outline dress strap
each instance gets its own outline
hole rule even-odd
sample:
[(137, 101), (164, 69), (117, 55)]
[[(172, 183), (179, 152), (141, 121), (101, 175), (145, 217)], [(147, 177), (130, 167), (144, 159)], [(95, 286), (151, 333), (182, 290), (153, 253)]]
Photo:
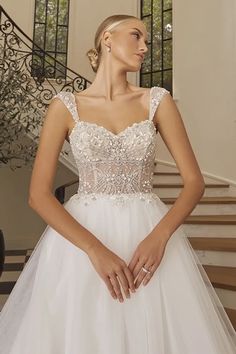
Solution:
[(65, 105), (71, 114), (75, 122), (77, 122), (79, 119), (78, 113), (76, 105), (74, 96), (72, 92), (62, 91), (59, 92), (59, 93), (52, 97), (54, 98), (51, 99), (55, 98), (59, 98)]
[(152, 120), (159, 104), (164, 96), (169, 93), (170, 95), (170, 92), (164, 88), (157, 86), (153, 86), (152, 88), (151, 86), (150, 92), (149, 111), (149, 120)]

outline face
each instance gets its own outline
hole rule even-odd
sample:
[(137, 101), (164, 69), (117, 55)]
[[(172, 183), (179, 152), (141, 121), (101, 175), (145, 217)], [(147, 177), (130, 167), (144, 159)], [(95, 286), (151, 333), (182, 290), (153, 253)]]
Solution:
[(147, 38), (148, 34), (145, 26), (143, 22), (139, 20), (132, 19), (124, 22), (115, 27), (113, 33), (106, 31), (104, 34), (104, 45), (111, 47), (111, 53), (108, 54), (112, 56), (113, 61), (118, 65), (120, 64), (126, 71), (136, 71), (140, 70), (141, 65), (144, 59), (145, 54), (148, 50), (147, 43)]

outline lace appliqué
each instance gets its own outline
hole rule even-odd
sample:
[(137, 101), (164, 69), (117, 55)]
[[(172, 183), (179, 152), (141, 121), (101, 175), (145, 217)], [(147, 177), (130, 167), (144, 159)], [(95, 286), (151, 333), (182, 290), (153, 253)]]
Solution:
[(126, 130), (125, 134), (118, 136), (113, 136), (103, 129), (100, 129), (93, 125), (78, 124), (77, 128), (71, 138), (71, 147), (79, 172), (79, 183), (78, 194), (102, 193), (114, 195), (136, 193), (148, 193), (152, 192), (154, 163), (157, 143), (155, 128), (152, 122), (147, 120), (145, 124), (134, 125), (131, 129)]
[(78, 117), (77, 121), (69, 138), (72, 151), (78, 169), (79, 179), (79, 185), (77, 193), (73, 197), (82, 201), (87, 205), (93, 200), (104, 197), (108, 198), (113, 204), (123, 206), (131, 199), (138, 198), (144, 201), (151, 202), (159, 198), (153, 191), (153, 184), (154, 164), (157, 147), (157, 140), (156, 129), (152, 119), (156, 109), (162, 98), (168, 91), (163, 88), (153, 86), (150, 92), (150, 110), (149, 119), (136, 123), (125, 129), (118, 134), (114, 134), (103, 127), (95, 124), (79, 120), (79, 117), (73, 94), (69, 92), (61, 92), (56, 96), (62, 99), (74, 118)]
[(170, 92), (164, 88), (161, 88), (157, 86), (154, 86), (150, 101), (150, 118), (152, 119), (158, 106), (164, 95), (169, 94)]
[(73, 101), (72, 93), (68, 91), (61, 91), (56, 95), (52, 97), (54, 98), (58, 98), (62, 100), (62, 101), (65, 105), (72, 115), (75, 121), (76, 120), (78, 119), (77, 110), (76, 106)]

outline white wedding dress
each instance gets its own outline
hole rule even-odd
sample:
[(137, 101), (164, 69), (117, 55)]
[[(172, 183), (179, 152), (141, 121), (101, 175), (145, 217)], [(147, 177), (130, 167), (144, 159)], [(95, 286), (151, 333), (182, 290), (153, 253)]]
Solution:
[[(140, 286), (130, 299), (125, 298), (123, 303), (113, 299), (105, 283), (95, 270), (87, 254), (61, 235), (48, 225), (42, 234), (0, 314), (0, 354), (236, 354), (236, 333), (205, 271), (191, 246), (181, 225), (172, 235), (168, 242), (161, 262), (147, 286)], [(69, 137), (72, 150), (79, 171), (79, 188), (77, 193), (64, 203), (64, 208), (81, 224), (90, 231), (110, 249), (125, 260), (128, 264), (137, 245), (147, 236), (169, 209), (152, 190), (155, 154), (157, 149), (157, 135), (153, 121), (154, 114), (163, 96), (170, 93), (162, 87), (153, 86), (150, 91), (150, 102), (149, 117), (143, 121), (132, 124), (117, 135), (99, 125), (80, 120), (74, 96), (71, 92), (61, 92), (54, 96), (62, 100), (72, 115), (76, 123)]]

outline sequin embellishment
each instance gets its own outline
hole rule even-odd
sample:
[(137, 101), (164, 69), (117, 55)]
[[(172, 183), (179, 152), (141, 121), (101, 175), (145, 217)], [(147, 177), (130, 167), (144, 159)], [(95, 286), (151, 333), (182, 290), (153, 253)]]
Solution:
[(100, 197), (108, 198), (113, 203), (124, 206), (124, 204), (133, 198), (137, 198), (149, 202), (153, 201), (158, 197), (153, 191), (153, 184), (154, 164), (157, 145), (157, 136), (153, 119), (156, 110), (163, 96), (170, 92), (165, 89), (157, 86), (153, 86), (150, 91), (149, 119), (133, 124), (122, 131), (118, 134), (114, 134), (105, 128), (96, 124), (80, 120), (77, 109), (74, 95), (70, 92), (61, 92), (54, 96), (60, 98), (64, 103), (72, 115), (75, 122), (75, 126), (69, 136), (70, 143), (73, 155), (78, 169), (79, 177), (79, 185), (77, 193), (72, 197), (80, 199), (87, 205), (92, 201)]

